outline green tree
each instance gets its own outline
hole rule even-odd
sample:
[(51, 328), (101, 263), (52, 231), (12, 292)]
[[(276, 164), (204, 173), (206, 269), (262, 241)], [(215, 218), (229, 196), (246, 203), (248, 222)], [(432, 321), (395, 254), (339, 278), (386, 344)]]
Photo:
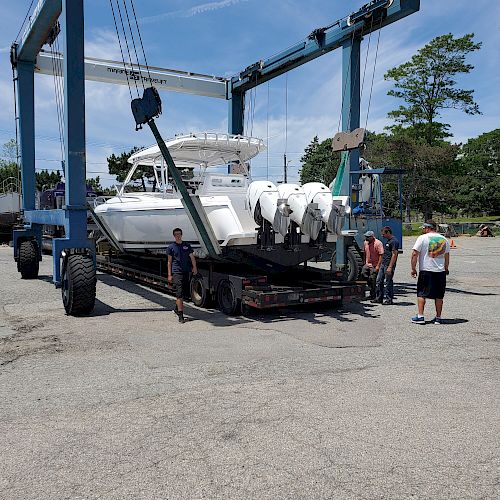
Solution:
[(43, 170), (35, 173), (36, 183), (36, 190), (41, 191), (53, 188), (57, 183), (62, 181), (62, 174), (58, 171), (54, 171), (50, 172), (47, 170)]
[(96, 176), (95, 178), (87, 178), (86, 181), (86, 185), (92, 188), (94, 192), (98, 195), (103, 195), (105, 191), (100, 182), (100, 176)]
[[(108, 170), (110, 174), (115, 175), (118, 182), (124, 182), (131, 167), (127, 160), (134, 154), (143, 148), (135, 147), (128, 152), (124, 152), (117, 156), (118, 155), (113, 154), (107, 158), (108, 166)], [(132, 180), (135, 181), (140, 181), (144, 192), (146, 189), (146, 183), (152, 182), (154, 176), (151, 167), (143, 167), (139, 166), (135, 171)]]
[[(420, 211), (426, 219), (431, 218), (434, 211), (448, 212), (450, 208), (452, 198), (450, 197), (449, 180), (455, 173), (457, 167), (455, 159), (457, 154), (458, 147), (447, 143), (436, 145), (430, 145), (406, 135), (369, 134), (367, 138), (367, 149), (364, 155), (372, 167), (385, 167), (398, 168), (404, 170), (403, 181), (403, 202), (405, 213), (405, 220), (410, 223), (412, 210)], [(394, 182), (387, 182), (386, 176), (382, 176), (384, 196), (394, 198), (397, 187)]]
[(495, 129), (476, 138), (471, 139), (462, 147), (459, 157), (459, 174), (452, 179), (452, 189), (454, 193), (455, 209), (465, 215), (477, 215), (481, 214), (500, 215), (500, 129)]
[[(0, 158), (0, 192), (5, 183), (12, 180), (15, 185), (18, 181), (19, 173), (17, 163), (17, 148), (15, 140), (12, 139), (3, 145), (2, 150), (2, 154)], [(5, 189), (9, 187), (5, 185)]]
[(466, 55), (481, 48), (481, 42), (477, 43), (473, 41), (474, 34), (470, 33), (455, 39), (452, 34), (448, 34), (436, 37), (412, 56), (411, 60), (388, 71), (384, 78), (394, 82), (394, 88), (389, 91), (388, 95), (401, 99), (406, 103), (388, 114), (395, 120), (394, 132), (404, 132), (416, 138), (424, 138), (428, 145), (433, 145), (446, 137), (451, 136), (448, 132), (449, 125), (438, 122), (441, 110), (448, 108), (457, 109), (471, 115), (480, 113), (478, 105), (474, 101), (473, 96), (474, 90), (457, 89), (456, 75), (470, 72), (474, 67), (465, 62)]
[(328, 186), (335, 177), (340, 161), (340, 154), (332, 151), (332, 139), (330, 138), (325, 140), (320, 143), (316, 135), (309, 145), (305, 149), (304, 155), (301, 158), (302, 168), (301, 166), (300, 178), (302, 183), (313, 182), (322, 182)]

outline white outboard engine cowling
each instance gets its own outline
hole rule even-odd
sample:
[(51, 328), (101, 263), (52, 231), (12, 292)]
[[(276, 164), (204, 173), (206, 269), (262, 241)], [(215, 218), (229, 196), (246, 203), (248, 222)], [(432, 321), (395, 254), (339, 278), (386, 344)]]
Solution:
[(309, 236), (312, 240), (316, 240), (321, 229), (322, 223), (321, 212), (316, 203), (308, 203), (304, 190), (299, 185), (288, 183), (279, 185), (278, 190), (281, 199), (286, 199), (291, 211), (290, 218), (293, 221), (299, 226), (302, 233)]
[(330, 233), (337, 233), (336, 228), (337, 227), (338, 211), (333, 208), (333, 198), (330, 189), (325, 184), (317, 182), (313, 182), (309, 183), (306, 183), (303, 187), (308, 203), (317, 203), (319, 210), (320, 210), (322, 219)]
[(280, 199), (278, 189), (271, 181), (253, 181), (250, 185), (247, 191), (247, 205), (256, 223), (261, 226), (264, 219), (272, 224), (274, 230), (284, 236), (287, 232), (290, 219), (289, 220), (290, 209), (285, 200)]

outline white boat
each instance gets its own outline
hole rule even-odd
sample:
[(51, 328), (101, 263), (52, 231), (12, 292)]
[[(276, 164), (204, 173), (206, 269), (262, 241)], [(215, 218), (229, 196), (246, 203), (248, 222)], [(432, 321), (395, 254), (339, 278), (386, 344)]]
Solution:
[[(191, 194), (198, 197), (220, 246), (257, 245), (259, 229), (266, 223), (272, 226), (282, 242), (287, 231), (295, 231), (298, 226), (303, 233), (301, 242), (305, 243), (317, 237), (323, 220), (328, 220), (330, 212), (326, 215), (318, 207), (317, 203), (308, 201), (302, 188), (294, 185), (280, 185), (279, 190), (271, 181), (251, 181), (248, 162), (266, 148), (262, 139), (224, 134), (202, 133), (178, 136), (165, 142), (176, 165), (183, 175), (184, 182)], [(95, 207), (95, 214), (102, 220), (125, 251), (138, 251), (162, 249), (173, 240), (172, 232), (175, 227), (183, 229), (183, 240), (199, 247), (198, 236), (183, 205), (180, 194), (170, 180), (169, 172), (159, 148), (155, 145), (134, 154), (128, 160), (132, 166), (123, 185), (116, 196)], [(141, 192), (127, 192), (127, 187), (134, 183), (133, 178), (139, 168), (151, 170), (151, 191)], [(328, 241), (336, 240), (336, 235), (330, 231)]]
[(21, 205), (21, 196), (18, 181), (14, 177), (9, 177), (3, 181), (0, 187), (0, 227), (9, 227), (13, 225), (19, 216)]

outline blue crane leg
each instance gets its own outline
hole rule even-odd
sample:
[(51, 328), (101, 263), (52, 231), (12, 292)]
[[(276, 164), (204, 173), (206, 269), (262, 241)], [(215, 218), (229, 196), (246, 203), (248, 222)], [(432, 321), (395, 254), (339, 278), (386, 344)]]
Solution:
[(85, 89), (84, 66), (84, 29), (83, 0), (64, 0), (62, 7), (63, 26), (65, 26), (63, 71), (65, 84), (64, 89), (64, 128), (66, 176), (65, 238), (53, 240), (53, 280), (55, 284), (60, 284), (60, 255), (62, 250), (70, 248), (89, 249), (94, 253), (94, 243), (87, 238), (86, 180), (85, 135)]
[[(342, 44), (342, 90), (343, 94), (342, 105), (342, 131), (351, 131), (359, 127), (360, 121), (360, 57), (361, 37), (355, 36)], [(359, 150), (352, 150), (349, 155), (349, 158), (344, 170), (340, 190), (341, 195), (351, 197), (351, 202), (356, 201), (352, 199), (351, 184), (358, 181), (351, 179), (351, 171), (355, 171), (359, 170)], [(338, 271), (344, 271), (346, 264), (346, 249), (347, 243), (345, 237), (339, 236), (337, 240), (336, 249), (336, 265)], [(349, 228), (348, 222), (344, 228), (345, 230)]]

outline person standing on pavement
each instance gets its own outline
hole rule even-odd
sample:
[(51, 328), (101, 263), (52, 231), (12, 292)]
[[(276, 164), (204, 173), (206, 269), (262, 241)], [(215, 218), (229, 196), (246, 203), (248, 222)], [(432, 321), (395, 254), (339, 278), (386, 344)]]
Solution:
[(177, 314), (179, 322), (184, 323), (185, 321), (183, 313), (183, 299), (184, 295), (189, 295), (189, 290), (190, 276), (191, 270), (194, 274), (198, 274), (196, 260), (194, 256), (194, 252), (190, 244), (182, 241), (182, 229), (176, 227), (173, 231), (175, 242), (170, 244), (167, 249), (168, 261), (168, 282), (172, 284), (175, 290), (176, 300), (176, 304), (174, 312)]
[(377, 294), (376, 298), (371, 301), (375, 303), (382, 303), (385, 305), (389, 305), (393, 304), (394, 295), (393, 286), (393, 280), (400, 244), (392, 233), (392, 229), (388, 226), (382, 227), (381, 234), (386, 241), (384, 243), (384, 253), (382, 257), (382, 262), (379, 269), (376, 280)]
[(411, 322), (419, 324), (425, 324), (424, 309), (425, 309), (426, 299), (434, 299), (435, 305), (436, 315), (432, 322), (435, 324), (442, 324), (441, 316), (446, 285), (446, 277), (449, 272), (449, 259), (450, 245), (447, 239), (436, 231), (437, 227), (436, 223), (432, 220), (427, 220), (422, 227), (423, 234), (418, 237), (413, 247), (411, 259), (411, 277), (417, 277), (417, 262), (418, 264), (417, 298), (418, 306), (418, 311), (417, 315), (411, 318)]
[(366, 279), (370, 289), (370, 299), (375, 299), (376, 295), (376, 279), (381, 265), (384, 252), (384, 247), (381, 241), (375, 238), (375, 233), (372, 231), (368, 231), (364, 234), (365, 238), (364, 245), (365, 262), (362, 269), (362, 276)]

